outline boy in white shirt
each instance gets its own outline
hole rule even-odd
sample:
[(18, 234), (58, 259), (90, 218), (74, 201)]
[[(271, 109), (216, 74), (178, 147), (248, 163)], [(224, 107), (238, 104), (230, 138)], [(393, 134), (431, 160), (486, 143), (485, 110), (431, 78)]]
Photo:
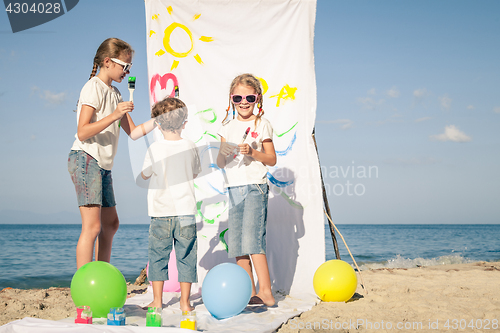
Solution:
[(164, 280), (168, 280), (168, 263), (173, 241), (177, 260), (178, 279), (181, 288), (180, 311), (193, 311), (189, 300), (191, 288), (191, 284), (197, 282), (197, 240), (195, 215), (197, 211), (194, 186), (194, 179), (201, 171), (200, 161), (196, 145), (192, 142), (181, 137), (181, 132), (185, 127), (188, 111), (185, 104), (177, 98), (168, 97), (154, 105), (151, 114), (162, 133), (164, 138), (152, 144), (147, 151), (141, 175), (143, 179), (150, 179), (148, 194), (148, 213), (151, 218), (148, 252), (149, 262), (149, 280), (152, 281), (154, 300), (148, 307), (162, 307), (162, 297)]

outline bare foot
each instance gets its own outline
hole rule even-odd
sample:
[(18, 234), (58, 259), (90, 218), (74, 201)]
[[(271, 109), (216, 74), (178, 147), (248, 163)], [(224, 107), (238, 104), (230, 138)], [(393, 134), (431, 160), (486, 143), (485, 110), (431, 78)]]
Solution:
[(272, 306), (275, 304), (275, 300), (272, 294), (273, 293), (260, 293), (255, 297), (258, 297), (261, 301), (262, 299), (262, 303), (267, 306)]
[(185, 302), (187, 303), (181, 301), (180, 304), (180, 308), (182, 312), (187, 311), (193, 311), (194, 309), (189, 302)]
[(142, 308), (146, 310), (150, 307), (153, 307), (162, 308), (163, 306), (162, 302), (154, 301), (152, 302), (148, 305)]

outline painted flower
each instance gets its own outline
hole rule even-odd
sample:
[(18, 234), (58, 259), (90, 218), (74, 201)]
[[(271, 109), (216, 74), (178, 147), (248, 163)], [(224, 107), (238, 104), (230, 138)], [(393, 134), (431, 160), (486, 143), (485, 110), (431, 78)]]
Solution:
[(254, 139), (258, 137), (260, 135), (256, 132), (251, 132), (252, 139), (253, 137)]

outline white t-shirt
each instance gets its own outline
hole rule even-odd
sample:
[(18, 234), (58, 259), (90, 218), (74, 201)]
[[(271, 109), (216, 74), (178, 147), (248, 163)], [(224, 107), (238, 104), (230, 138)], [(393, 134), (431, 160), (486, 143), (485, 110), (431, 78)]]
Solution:
[(150, 145), (146, 155), (142, 170), (143, 176), (150, 177), (151, 175), (148, 192), (148, 216), (155, 217), (191, 215), (196, 214), (197, 210), (194, 186), (194, 175), (201, 174), (201, 166), (197, 148), (192, 141), (185, 139), (174, 141), (162, 139)]
[[(92, 123), (96, 122), (113, 113), (119, 103), (123, 101), (122, 97), (117, 88), (113, 86), (109, 87), (100, 79), (96, 75), (82, 87), (77, 109), (77, 125), (79, 121), (82, 105), (88, 105), (96, 109), (90, 121)], [(119, 122), (115, 121), (109, 126), (101, 132), (90, 138), (84, 141), (80, 141), (75, 133), (75, 140), (71, 149), (84, 151), (97, 160), (98, 164), (102, 169), (111, 170), (113, 165), (114, 158), (117, 150), (120, 131)]]
[[(244, 142), (249, 144), (251, 148), (262, 152), (262, 144), (264, 140), (273, 138), (273, 129), (268, 119), (262, 118), (257, 123), (257, 128), (255, 128), (255, 120), (247, 121), (241, 121), (236, 118), (224, 125), (219, 129), (218, 134), (226, 140), (227, 142), (236, 146), (241, 143), (246, 130), (250, 127), (250, 130)], [(227, 157), (228, 162), (225, 167), (226, 175), (226, 187), (253, 184), (265, 184), (267, 181), (267, 176), (268, 168), (262, 163), (249, 156), (243, 155), (238, 153), (234, 159), (231, 155)]]

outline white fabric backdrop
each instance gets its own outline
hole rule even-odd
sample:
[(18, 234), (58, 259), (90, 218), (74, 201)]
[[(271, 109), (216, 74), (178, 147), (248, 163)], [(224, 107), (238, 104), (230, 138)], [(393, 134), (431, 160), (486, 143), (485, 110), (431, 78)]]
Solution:
[[(146, 0), (147, 46), (151, 105), (174, 92), (177, 85), (180, 98), (189, 106), (189, 120), (183, 135), (195, 142), (199, 148), (204, 173), (195, 180), (198, 205), (198, 235), (199, 287), (209, 269), (220, 263), (229, 261), (221, 235), (227, 228), (227, 200), (224, 189), (222, 172), (214, 165), (219, 145), (217, 132), (226, 113), (230, 83), (235, 76), (250, 72), (262, 80), (264, 91), (264, 116), (271, 121), (274, 129), (274, 142), (278, 157), (277, 165), (269, 169), (270, 196), (268, 217), (267, 252), (274, 291), (289, 294), (314, 293), (312, 279), (315, 271), (325, 259), (323, 204), (318, 159), (311, 135), (315, 121), (316, 103), (316, 88), (314, 68), (313, 46), (316, 0)], [(144, 155), (130, 148), (134, 173), (138, 176)]]

